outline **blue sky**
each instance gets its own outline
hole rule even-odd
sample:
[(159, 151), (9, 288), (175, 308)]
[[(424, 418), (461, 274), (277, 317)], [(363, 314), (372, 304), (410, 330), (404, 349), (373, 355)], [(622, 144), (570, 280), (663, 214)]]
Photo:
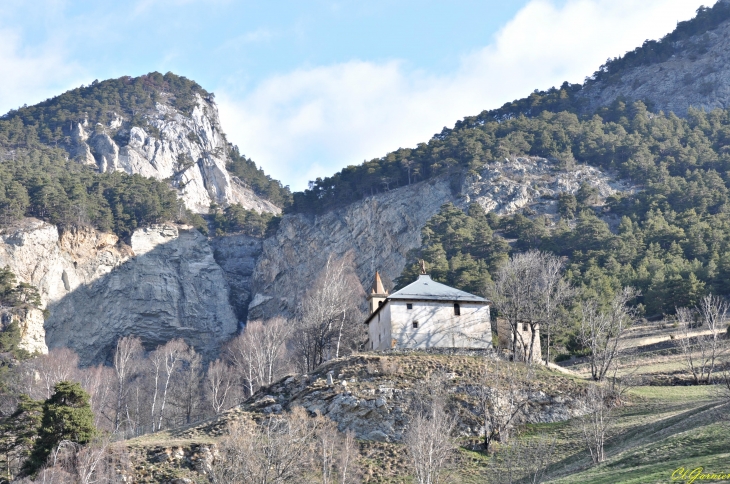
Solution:
[(672, 30), (677, 21), (687, 19), (708, 0), (594, 0), (444, 1), (412, 0), (326, 1), (142, 0), (121, 2), (45, 0), (4, 0), (0, 6), (0, 112), (36, 102), (95, 79), (171, 71), (195, 80), (216, 94), (226, 135), (273, 176), (296, 189), (305, 187), (308, 180), (428, 139), (444, 126), (451, 126), (457, 119), (565, 81), (580, 82), (610, 56), (620, 55), (649, 38), (657, 38)]

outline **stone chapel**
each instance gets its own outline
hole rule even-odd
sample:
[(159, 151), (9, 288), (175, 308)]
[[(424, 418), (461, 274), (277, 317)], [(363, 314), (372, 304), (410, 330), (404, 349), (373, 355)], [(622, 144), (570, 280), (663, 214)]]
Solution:
[(417, 280), (391, 295), (384, 289), (379, 273), (376, 272), (372, 288), (367, 297), (369, 304), (369, 315), (365, 322), (368, 332), (367, 350), (444, 348), (492, 349), (492, 335), (489, 302), (483, 298), (434, 281), (423, 271)]

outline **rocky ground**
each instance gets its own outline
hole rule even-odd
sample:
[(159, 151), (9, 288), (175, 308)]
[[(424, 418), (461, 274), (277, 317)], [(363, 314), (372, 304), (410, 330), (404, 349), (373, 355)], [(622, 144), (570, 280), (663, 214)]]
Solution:
[[(133, 456), (136, 482), (205, 482), (205, 468), (216, 456), (216, 441), (224, 434), (229, 422), (242, 419), (258, 421), (298, 406), (304, 407), (311, 414), (318, 412), (336, 422), (340, 431), (353, 431), (360, 442), (361, 466), (364, 470), (366, 482), (386, 482), (383, 478), (404, 474), (405, 454), (400, 442), (408, 423), (414, 391), (430, 373), (439, 372), (449, 378), (450, 407), (457, 409), (459, 417), (458, 431), (462, 444), (468, 447), (479, 439), (479, 424), (474, 412), (472, 389), (484, 365), (484, 356), (439, 355), (420, 353), (386, 355), (362, 354), (329, 362), (310, 375), (292, 375), (259, 392), (241, 405), (214, 418), (191, 427), (142, 437), (126, 442)], [(529, 403), (519, 417), (519, 425), (561, 422), (582, 414), (583, 408), (579, 400), (585, 385), (582, 380), (537, 366), (533, 380), (534, 386), (527, 390)], [(190, 481), (173, 481), (184, 478)]]

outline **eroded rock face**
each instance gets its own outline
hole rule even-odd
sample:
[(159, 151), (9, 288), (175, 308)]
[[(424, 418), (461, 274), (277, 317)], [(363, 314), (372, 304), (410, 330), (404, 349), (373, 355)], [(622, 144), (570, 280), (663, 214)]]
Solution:
[(45, 342), (44, 317), (41, 310), (33, 308), (17, 308), (10, 310), (4, 310), (0, 311), (0, 331), (5, 331), (11, 323), (16, 323), (20, 332), (20, 341), (17, 343), (19, 348), (33, 354), (45, 354), (49, 352)]
[[(483, 357), (454, 356), (447, 358), (420, 353), (416, 355), (375, 355), (371, 353), (329, 361), (310, 375), (294, 375), (287, 377), (256, 394), (241, 406), (243, 410), (266, 415), (279, 413), (297, 407), (303, 407), (310, 415), (320, 414), (336, 422), (340, 431), (354, 433), (358, 439), (387, 442), (400, 442), (414, 414), (413, 399), (436, 362), (444, 376), (450, 405), (459, 405), (456, 430), (462, 437), (483, 435), (483, 417), (479, 415), (478, 392), (483, 391), (473, 377), (485, 363)], [(515, 423), (547, 423), (565, 421), (584, 414), (587, 410), (580, 397), (584, 390), (575, 381), (553, 372), (550, 377), (537, 380), (532, 390), (524, 379), (514, 383), (521, 389), (516, 395), (517, 400), (526, 402), (515, 418)], [(496, 390), (497, 398), (507, 398), (506, 391)]]
[[(97, 124), (90, 135), (84, 123), (78, 123), (74, 128), (69, 149), (70, 155), (82, 163), (96, 165), (100, 172), (120, 171), (160, 179), (170, 179), (188, 208), (199, 213), (207, 213), (212, 202), (225, 206), (239, 202), (244, 208), (268, 212), (279, 213), (280, 209), (268, 201), (257, 196), (244, 182), (228, 174), (225, 167), (228, 160), (228, 147), (219, 122), (217, 107), (213, 101), (196, 94), (196, 104), (189, 116), (163, 102), (157, 102), (154, 109), (143, 115), (148, 127), (134, 126), (116, 113), (108, 126)], [(119, 147), (115, 139), (128, 139), (126, 143)]]
[(708, 110), (716, 108), (727, 109), (730, 105), (730, 21), (726, 21), (713, 30), (677, 43), (678, 52), (665, 62), (632, 68), (622, 72), (619, 81), (600, 82), (586, 86), (578, 95), (587, 101), (587, 111), (592, 111), (599, 107), (609, 105), (618, 97), (628, 101), (649, 100), (655, 111), (673, 112), (680, 116), (686, 115), (689, 107)]
[(478, 175), (460, 182), (443, 177), (382, 193), (342, 208), (317, 216), (297, 214), (284, 216), (276, 235), (266, 240), (254, 271), (251, 291), (253, 295), (249, 308), (249, 318), (268, 318), (280, 312), (291, 313), (296, 303), (324, 265), (330, 253), (340, 258), (351, 252), (358, 277), (365, 288), (371, 284), (376, 270), (391, 280), (400, 276), (405, 265), (408, 251), (421, 246), (421, 230), (444, 203), (451, 202), (463, 209), (476, 202), (487, 211), (495, 211), (501, 215), (510, 214), (528, 207), (536, 214), (555, 214), (557, 209), (557, 194), (564, 192), (575, 193), (584, 182), (597, 188), (600, 196), (604, 198), (618, 191), (633, 191), (632, 187), (595, 168), (580, 165), (569, 171), (559, 169), (556, 162), (542, 158), (521, 157), (487, 164)]
[(563, 170), (558, 168), (555, 161), (537, 157), (518, 157), (513, 159), (507, 159), (486, 164), (478, 175), (467, 180), (462, 189), (465, 206), (474, 201), (488, 212), (494, 212), (500, 215), (509, 215), (527, 207), (536, 214), (545, 214), (554, 215), (557, 211), (557, 196), (562, 193), (576, 193), (584, 182), (597, 189), (599, 197), (603, 199), (618, 192), (631, 193), (636, 189), (629, 183), (616, 179), (597, 168), (585, 165), (578, 165), (570, 170)]
[(263, 252), (254, 270), (252, 292), (254, 296), (249, 309), (249, 319), (273, 316), (279, 312), (291, 312), (298, 300), (325, 264), (330, 253), (341, 258), (352, 251), (354, 265), (360, 281), (365, 285), (370, 283), (376, 270), (391, 279), (399, 276), (405, 264), (407, 251), (420, 246), (421, 239), (420, 230), (444, 203), (454, 200), (453, 196), (447, 179), (436, 179), (395, 190), (363, 200), (319, 216), (297, 215), (284, 217), (276, 234), (263, 243)]
[(252, 276), (255, 268), (256, 262), (262, 251), (263, 239), (242, 235), (232, 235), (212, 239), (211, 244), (216, 262), (220, 265), (230, 288), (230, 303), (239, 321), (243, 323), (247, 320), (249, 302), (251, 301), (251, 292)]
[(216, 262), (207, 239), (195, 230), (184, 226), (160, 225), (138, 230), (132, 236), (131, 247), (118, 243), (116, 236), (97, 232), (88, 228), (74, 229), (60, 234), (55, 226), (29, 218), (0, 236), (0, 265), (9, 265), (20, 281), (31, 283), (39, 288), (43, 305), (49, 309), (51, 315), (45, 322), (45, 340), (49, 348), (66, 346), (78, 352), (83, 364), (107, 360), (118, 337), (129, 334), (140, 336), (147, 347), (152, 348), (173, 338), (181, 337), (206, 355), (211, 355), (238, 330), (238, 321), (229, 303), (229, 288), (223, 271)]

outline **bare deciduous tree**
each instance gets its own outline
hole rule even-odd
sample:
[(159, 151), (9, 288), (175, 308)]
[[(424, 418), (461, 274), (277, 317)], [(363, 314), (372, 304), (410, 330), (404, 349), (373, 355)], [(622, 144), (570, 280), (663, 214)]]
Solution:
[(615, 399), (617, 405), (625, 404), (624, 397), (630, 389), (634, 388), (643, 384), (645, 380), (643, 376), (638, 373), (639, 367), (637, 362), (630, 360), (627, 362), (625, 361), (623, 365), (626, 369), (619, 375), (619, 365), (618, 360), (614, 360), (612, 366), (613, 370), (611, 375), (607, 379), (608, 388), (613, 399)]
[(79, 381), (84, 389), (88, 392), (90, 397), (89, 401), (94, 417), (94, 424), (97, 429), (113, 431), (113, 415), (112, 410), (113, 406), (112, 402), (114, 398), (114, 372), (111, 368), (101, 365), (94, 366), (78, 370)]
[(498, 360), (486, 360), (476, 392), (478, 415), (482, 424), (484, 449), (489, 452), (491, 443), (495, 441), (506, 443), (509, 439), (510, 431), (517, 417), (528, 402), (532, 381), (530, 369)]
[(438, 374), (429, 376), (425, 382), (419, 386), (414, 397), (414, 413), (403, 439), (410, 459), (416, 481), (420, 484), (438, 484), (447, 465), (455, 450), (455, 445), (452, 434), (456, 424), (455, 418), (446, 412), (447, 396), (444, 390), (444, 377)]
[[(152, 352), (149, 359), (151, 372), (153, 383), (153, 395), (151, 407), (151, 419), (152, 429), (161, 430), (164, 417), (164, 412), (171, 380), (174, 373), (182, 362), (184, 355), (188, 350), (188, 345), (181, 339), (174, 339), (159, 347)], [(157, 401), (159, 397), (160, 403), (159, 410), (157, 410)]]
[(351, 483), (356, 477), (351, 465), (355, 459), (352, 454), (342, 459), (344, 449), (354, 450), (353, 440), (335, 435), (334, 424), (321, 416), (310, 418), (302, 408), (295, 408), (291, 414), (271, 417), (260, 424), (252, 422), (233, 422), (229, 428), (228, 434), (220, 443), (218, 455), (212, 466), (211, 480), (215, 483), (267, 484), (271, 483), (302, 482)]
[[(709, 295), (702, 298), (698, 307), (693, 310), (686, 308), (677, 308), (677, 315), (681, 336), (679, 340), (679, 345), (682, 350), (687, 368), (692, 375), (695, 383), (711, 383), (717, 359), (723, 350), (721, 339), (721, 333), (725, 330), (723, 326), (728, 308), (727, 302), (717, 296)], [(694, 326), (701, 326), (701, 331), (693, 331)]]
[(65, 380), (74, 380), (78, 369), (78, 356), (74, 351), (67, 348), (53, 348), (48, 354), (39, 356), (24, 362), (24, 377), (23, 381), (24, 389), (23, 393), (28, 395), (37, 400), (47, 400), (54, 392), (54, 387), (56, 383)]
[(354, 340), (359, 333), (356, 323), (360, 318), (358, 308), (362, 300), (364, 292), (352, 268), (351, 255), (338, 260), (330, 254), (324, 267), (309, 291), (305, 294), (298, 308), (297, 326), (290, 343), (302, 371), (309, 372), (327, 360), (341, 356), (347, 344)]
[(236, 383), (236, 379), (233, 369), (228, 365), (219, 359), (209, 363), (205, 381), (208, 400), (215, 415), (219, 414), (229, 406), (230, 396)]
[(332, 421), (318, 414), (313, 423), (316, 429), (314, 437), (314, 461), (316, 481), (325, 484), (345, 484), (359, 481), (356, 469), (357, 463), (357, 445), (353, 434), (349, 432), (344, 435), (337, 430), (337, 425)]
[[(523, 341), (519, 326), (522, 322), (534, 321), (537, 310), (539, 270), (539, 251), (531, 251), (526, 253), (519, 253), (512, 256), (507, 263), (500, 268), (491, 291), (491, 299), (500, 313), (508, 322), (512, 331), (511, 350), (516, 360), (520, 354), (520, 349), (525, 347), (527, 342)], [(532, 350), (523, 356), (527, 359), (531, 358)]]
[(626, 332), (630, 327), (635, 317), (635, 310), (629, 306), (629, 302), (638, 296), (639, 292), (632, 288), (626, 287), (615, 295), (606, 308), (602, 308), (599, 302), (595, 297), (581, 302), (581, 316), (579, 336), (582, 345), (589, 350), (589, 358), (592, 379), (596, 381), (602, 381), (612, 365), (613, 361), (621, 351), (621, 342)]
[(584, 399), (584, 403), (588, 412), (577, 420), (583, 435), (585, 444), (590, 454), (594, 465), (605, 460), (604, 446), (611, 428), (614, 422), (612, 409), (608, 402), (610, 392), (604, 383), (595, 383), (590, 385), (586, 392)]
[(118, 432), (124, 419), (124, 414), (128, 415), (127, 400), (129, 389), (129, 383), (143, 352), (141, 339), (133, 336), (126, 336), (118, 340), (114, 355), (113, 364), (117, 383), (116, 392), (116, 401), (114, 418), (113, 431)]
[(285, 356), (285, 346), (287, 338), (291, 332), (290, 323), (282, 318), (278, 317), (264, 322), (254, 321), (248, 323), (243, 333), (226, 344), (223, 351), (226, 358), (236, 370), (246, 388), (248, 396), (252, 395), (259, 387), (270, 385), (288, 371), (288, 363)]
[(251, 396), (258, 389), (252, 354), (254, 350), (250, 337), (246, 335), (245, 331), (225, 344), (222, 350), (225, 359), (235, 371), (239, 381), (243, 388), (244, 396)]
[(286, 369), (284, 354), (286, 340), (290, 332), (289, 322), (278, 316), (265, 322), (255, 321), (248, 324), (245, 331), (245, 336), (250, 339), (252, 352), (252, 360), (255, 378), (260, 386), (269, 386), (282, 376)]
[[(569, 299), (573, 296), (574, 290), (570, 285), (563, 277), (562, 273), (564, 264), (560, 258), (551, 254), (543, 253), (541, 258), (540, 283), (541, 290), (539, 291), (540, 297), (538, 303), (538, 322), (540, 330), (546, 335), (546, 351), (545, 364), (548, 365), (550, 361), (551, 334), (557, 317), (559, 308)], [(532, 335), (534, 336), (536, 332), (533, 327)]]
[(35, 480), (26, 479), (20, 482), (30, 484), (73, 484), (120, 483), (127, 482), (131, 468), (127, 451), (124, 446), (111, 444), (109, 438), (100, 438), (84, 446), (68, 441), (62, 441), (49, 458), (49, 462), (39, 473)]
[(171, 408), (171, 413), (175, 415), (172, 425), (188, 424), (192, 423), (195, 419), (201, 416), (200, 409), (202, 402), (202, 384), (203, 376), (202, 359), (200, 355), (195, 352), (194, 348), (189, 347), (181, 355), (181, 359), (180, 364), (173, 377), (174, 386), (171, 390), (171, 405), (175, 408)]
[[(547, 342), (549, 347), (551, 331), (558, 309), (572, 295), (572, 289), (562, 276), (563, 263), (556, 255), (533, 250), (525, 253), (514, 254), (499, 271), (490, 292), (494, 305), (507, 320), (512, 331), (511, 350), (516, 359), (521, 357), (528, 363), (532, 363), (534, 354), (541, 345), (537, 336), (539, 328), (544, 328), (548, 336)], [(529, 341), (525, 341), (525, 336), (518, 328), (524, 324), (529, 326)], [(548, 349), (546, 362), (550, 362)]]

